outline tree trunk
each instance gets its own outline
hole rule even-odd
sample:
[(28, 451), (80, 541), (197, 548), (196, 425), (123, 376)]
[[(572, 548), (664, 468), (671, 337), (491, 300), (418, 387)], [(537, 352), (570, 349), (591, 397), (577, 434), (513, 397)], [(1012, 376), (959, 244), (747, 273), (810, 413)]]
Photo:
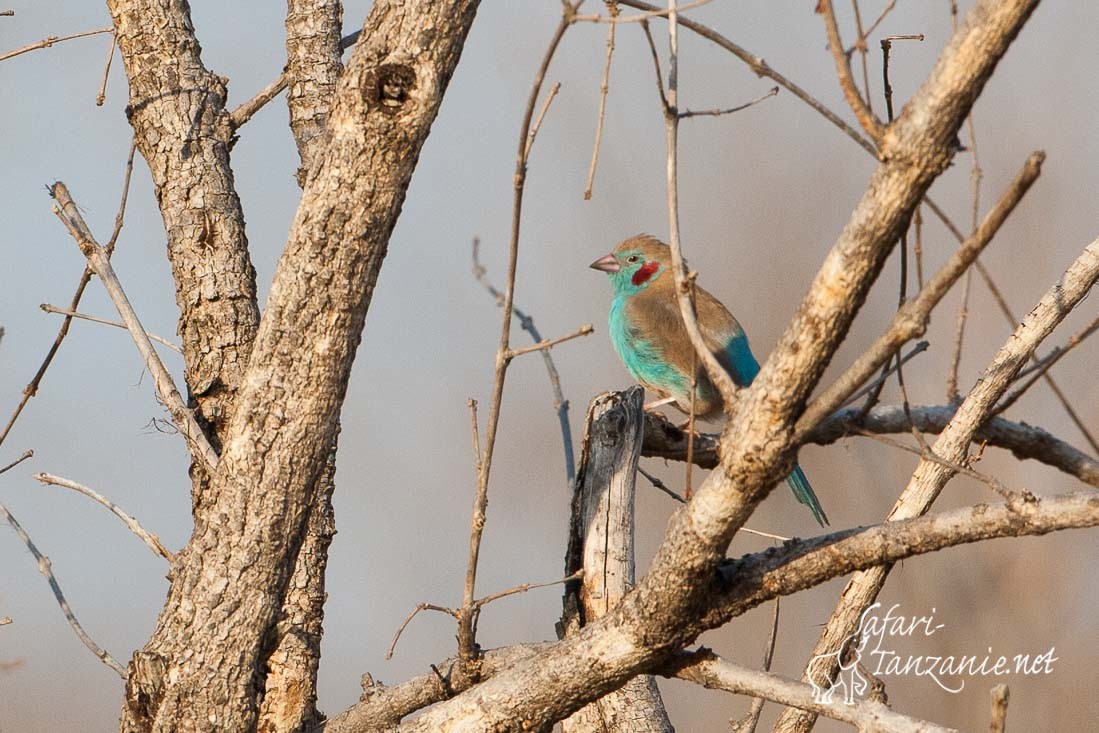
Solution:
[(133, 659), (121, 725), (123, 731), (248, 731), (255, 728), (263, 683), (262, 658), (278, 620), (319, 478), (332, 446), (350, 371), (378, 274), (415, 165), (457, 63), (478, 4), (476, 0), (379, 2), (374, 6), (339, 84), (329, 118), (323, 151), (311, 170), (271, 291), (210, 491), (209, 509), (196, 515), (196, 527), (188, 546), (178, 554), (169, 596), (151, 640)]

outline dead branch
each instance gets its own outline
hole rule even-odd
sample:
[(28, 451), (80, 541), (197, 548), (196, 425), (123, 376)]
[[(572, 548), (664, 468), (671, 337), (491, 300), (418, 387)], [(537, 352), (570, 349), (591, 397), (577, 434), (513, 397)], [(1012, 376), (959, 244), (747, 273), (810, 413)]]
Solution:
[(10, 525), (35, 559), (40, 573), (46, 578), (52, 592), (66, 619), (83, 644), (101, 661), (113, 670), (122, 678), (126, 679), (126, 668), (120, 664), (105, 650), (95, 643), (80, 624), (65, 597), (53, 572), (50, 560), (40, 552), (29, 536), (5, 505), (0, 504), (0, 514)]
[(46, 473), (38, 473), (33, 477), (38, 481), (44, 484), (57, 486), (75, 491), (88, 497), (110, 511), (117, 517), (154, 553), (171, 562), (172, 554), (162, 544), (156, 535), (147, 531), (130, 515), (124, 511), (116, 504), (101, 494), (88, 487), (73, 481)]
[[(44, 303), (39, 306), (43, 312), (62, 315), (72, 318), (85, 320), (106, 325), (125, 330), (127, 328), (125, 324), (70, 310), (63, 309), (47, 303)], [(149, 339), (169, 348), (178, 353), (182, 354), (182, 350), (179, 346), (168, 340), (151, 333), (145, 332)]]
[(888, 731), (892, 733), (958, 733), (954, 730), (898, 713), (881, 703), (870, 700), (857, 700), (852, 706), (840, 701), (825, 704), (815, 701), (812, 687), (808, 684), (764, 671), (759, 671), (724, 660), (706, 648), (697, 652), (686, 653), (661, 669), (662, 674), (690, 681), (710, 689), (717, 689), (740, 695), (749, 695), (806, 710), (853, 725), (860, 731)]
[(49, 48), (57, 43), (80, 38), (106, 33), (110, 33), (114, 30), (113, 27), (107, 27), (94, 30), (82, 32), (65, 36), (51, 36), (34, 43), (5, 53), (0, 55), (0, 62), (28, 52), (44, 48)]
[(52, 209), (69, 231), (87, 260), (89, 266), (100, 278), (134, 341), (147, 369), (153, 377), (158, 397), (167, 408), (195, 459), (203, 462), (211, 472), (220, 460), (191, 411), (184, 403), (181, 395), (152, 345), (146, 332), (123, 290), (106, 252), (96, 241), (63, 183), (57, 182), (50, 189), (51, 196), (59, 203)]

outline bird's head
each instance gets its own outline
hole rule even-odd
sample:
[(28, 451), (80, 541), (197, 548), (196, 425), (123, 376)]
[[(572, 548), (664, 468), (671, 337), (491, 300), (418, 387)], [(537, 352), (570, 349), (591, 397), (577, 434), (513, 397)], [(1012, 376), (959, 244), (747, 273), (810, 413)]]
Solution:
[(627, 239), (618, 244), (611, 253), (593, 262), (590, 267), (607, 273), (616, 293), (628, 295), (644, 290), (660, 280), (662, 275), (671, 270), (671, 253), (669, 247), (651, 235), (643, 234)]

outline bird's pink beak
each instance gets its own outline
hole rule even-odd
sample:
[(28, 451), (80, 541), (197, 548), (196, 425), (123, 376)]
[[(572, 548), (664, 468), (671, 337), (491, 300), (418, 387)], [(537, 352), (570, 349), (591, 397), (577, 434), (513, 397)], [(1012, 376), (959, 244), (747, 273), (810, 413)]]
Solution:
[(591, 263), (590, 268), (610, 273), (617, 273), (621, 268), (613, 254), (608, 254)]

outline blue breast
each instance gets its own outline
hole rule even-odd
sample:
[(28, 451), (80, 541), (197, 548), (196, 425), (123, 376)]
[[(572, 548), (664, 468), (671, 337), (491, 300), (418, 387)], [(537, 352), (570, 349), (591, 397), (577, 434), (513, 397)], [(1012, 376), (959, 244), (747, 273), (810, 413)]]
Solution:
[(640, 383), (656, 387), (678, 396), (686, 396), (689, 390), (689, 380), (666, 360), (656, 346), (641, 336), (640, 330), (631, 325), (625, 312), (626, 296), (618, 296), (612, 302), (608, 322), (610, 336), (614, 347), (630, 373)]

